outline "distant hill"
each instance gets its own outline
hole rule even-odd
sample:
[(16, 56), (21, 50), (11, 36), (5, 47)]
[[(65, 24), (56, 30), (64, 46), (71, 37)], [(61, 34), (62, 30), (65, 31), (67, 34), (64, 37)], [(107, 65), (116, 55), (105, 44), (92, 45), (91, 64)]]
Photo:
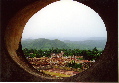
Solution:
[(22, 40), (21, 44), (22, 42), (22, 48), (25, 49), (23, 48), (34, 49), (40, 49), (47, 50), (53, 48), (51, 47), (55, 48), (64, 49), (62, 48), (67, 49), (76, 49), (87, 50), (91, 50), (95, 47), (97, 47), (98, 50), (103, 50), (105, 47), (106, 43), (106, 39), (102, 38), (104, 39), (100, 38), (95, 39), (97, 38), (94, 39), (94, 38), (91, 40), (77, 41), (73, 41), (67, 40), (61, 41), (57, 39), (51, 40), (43, 38), (38, 38), (40, 39), (30, 39)]
[(32, 40), (31, 39), (29, 40), (22, 40), (22, 48), (35, 49), (40, 49), (47, 50), (53, 48), (51, 47), (56, 48), (63, 49), (61, 48), (68, 49), (69, 48), (64, 42), (57, 39), (53, 40), (51, 40), (43, 38), (41, 38)]
[(78, 41), (66, 41), (68, 40), (64, 41), (67, 45), (68, 46), (70, 47), (68, 48), (77, 49), (86, 50), (90, 49), (91, 50), (95, 47), (97, 47), (98, 50), (103, 50), (105, 47), (106, 43), (106, 39), (104, 40), (92, 40)]

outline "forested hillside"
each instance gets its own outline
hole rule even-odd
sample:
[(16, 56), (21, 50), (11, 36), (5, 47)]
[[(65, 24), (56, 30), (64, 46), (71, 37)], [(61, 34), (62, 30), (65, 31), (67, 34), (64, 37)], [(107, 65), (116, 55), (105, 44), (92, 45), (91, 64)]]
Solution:
[(23, 48), (34, 49), (38, 49), (47, 50), (53, 48), (51, 47), (56, 48), (63, 49), (61, 48), (68, 49), (69, 48), (64, 42), (57, 39), (53, 40), (51, 40), (43, 38), (38, 38), (40, 39), (36, 39), (32, 40), (33, 39), (29, 40), (23, 40), (22, 43), (22, 48), (25, 49)]
[(68, 47), (69, 45), (69, 48), (76, 49), (86, 50), (90, 49), (91, 50), (95, 47), (97, 47), (98, 50), (103, 50), (104, 49), (106, 44), (106, 40), (86, 40), (84, 41), (63, 41), (65, 42)]
[(95, 47), (97, 47), (98, 50), (103, 50), (106, 44), (106, 39), (100, 40), (92, 40), (78, 41), (68, 41), (70, 40), (63, 41), (57, 40), (59, 39), (51, 40), (43, 38), (38, 38), (40, 39), (30, 39), (22, 40), (22, 48), (25, 49), (23, 48), (33, 49), (37, 49), (48, 50), (52, 48), (55, 48), (64, 49), (62, 48), (67, 49), (74, 49), (87, 50), (91, 50)]

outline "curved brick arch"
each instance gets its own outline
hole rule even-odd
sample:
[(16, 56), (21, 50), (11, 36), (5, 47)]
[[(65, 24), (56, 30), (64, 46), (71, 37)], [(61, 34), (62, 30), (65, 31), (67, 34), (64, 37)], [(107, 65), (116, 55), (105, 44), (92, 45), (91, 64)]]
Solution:
[[(22, 5), (17, 8), (17, 6), (16, 5), (16, 9), (20, 9), (20, 11), (14, 10), (12, 14), (11, 12), (11, 17), (10, 14), (8, 19), (7, 17), (5, 20), (3, 24), (3, 29), (5, 32), (2, 36), (4, 42), (1, 42), (5, 45), (2, 48), (3, 52), (2, 50), (3, 57), (2, 60), (2, 64), (6, 64), (4, 65), (2, 65), (2, 72), (3, 70), (2, 77), (2, 81), (72, 81), (76, 82), (83, 81), (98, 81), (96, 82), (103, 81), (117, 81), (118, 72), (117, 71), (117, 48), (117, 5), (117, 1), (113, 0), (109, 1), (107, 0), (103, 1), (95, 0), (76, 0), (78, 1), (84, 4), (85, 4), (95, 10), (101, 16), (104, 21), (107, 28), (108, 34), (108, 38), (105, 50), (103, 54), (97, 62), (89, 69), (81, 73), (69, 78), (65, 78), (61, 80), (54, 79), (50, 79), (46, 77), (42, 77), (36, 70), (32, 68), (30, 64), (28, 64), (24, 57), (20, 55), (23, 55), (21, 49), (21, 45), (19, 44), (24, 27), (29, 18), (42, 8), (51, 3), (56, 1), (58, 0), (41, 0), (37, 1), (37, 0), (32, 1), (32, 0), (27, 1), (23, 1), (21, 0), (20, 3), (16, 3), (18, 4), (22, 3), (26, 3), (24, 6)], [(10, 21), (9, 18), (13, 18)], [(4, 10), (5, 14), (7, 11)], [(13, 3), (15, 3), (16, 4), (14, 0)], [(3, 17), (5, 18), (4, 14)], [(9, 10), (8, 13), (10, 12)], [(114, 39), (113, 41), (111, 40)]]

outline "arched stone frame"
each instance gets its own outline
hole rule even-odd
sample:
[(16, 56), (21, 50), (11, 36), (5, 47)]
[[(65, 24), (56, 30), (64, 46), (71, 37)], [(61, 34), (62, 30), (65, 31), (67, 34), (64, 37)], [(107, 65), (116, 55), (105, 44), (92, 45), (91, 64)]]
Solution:
[[(11, 57), (7, 56), (6, 57), (13, 60), (14, 65), (16, 65), (19, 67), (17, 68), (25, 69), (26, 70), (22, 72), (25, 73), (30, 76), (31, 79), (33, 75), (33, 78), (32, 81), (76, 81), (74, 82), (83, 81), (115, 81), (118, 79), (116, 78), (108, 75), (114, 74), (112, 75), (116, 76), (117, 74), (117, 48), (117, 34), (116, 29), (117, 29), (117, 25), (116, 21), (114, 24), (112, 20), (110, 19), (115, 20), (117, 19), (115, 17), (114, 19), (111, 15), (110, 18), (105, 16), (104, 11), (110, 12), (110, 10), (108, 10), (108, 11), (103, 7), (97, 6), (101, 8), (95, 8), (97, 7), (93, 4), (89, 4), (93, 2), (90, 0), (88, 1), (91, 1), (87, 3), (88, 0), (85, 0), (84, 2), (80, 0), (76, 0), (85, 4), (93, 9), (97, 12), (98, 12), (100, 16), (101, 16), (104, 21), (107, 28), (108, 34), (107, 42), (105, 50), (103, 54), (100, 58), (94, 65), (93, 67), (87, 70), (86, 71), (69, 78), (65, 78), (61, 80), (53, 80), (39, 76), (38, 72), (34, 69), (26, 62), (24, 57), (22, 56), (18, 56), (18, 54), (22, 55), (21, 46), (20, 48), (19, 41), (20, 41), (22, 32), (25, 25), (29, 18), (42, 8), (51, 3), (57, 0), (42, 0), (35, 2), (27, 6), (20, 11), (12, 18), (7, 26), (4, 38), (5, 42), (4, 40), (5, 48), (5, 53), (7, 50), (8, 55)], [(94, 1), (97, 3), (101, 3), (101, 0), (100, 2), (96, 0)], [(117, 3), (113, 0), (112, 0), (113, 4)], [(112, 7), (111, 3), (108, 5)], [(116, 27), (115, 29), (111, 28), (112, 27)], [(116, 39), (114, 40), (112, 42), (112, 39)], [(99, 73), (99, 72), (103, 72), (104, 73)], [(15, 79), (10, 79), (13, 80), (17, 80)], [(23, 79), (27, 81), (29, 80)], [(105, 9), (103, 10), (102, 10), (103, 8)], [(116, 68), (111, 68), (114, 67)], [(10, 71), (9, 73), (11, 74)], [(29, 72), (30, 74), (27, 73)], [(40, 78), (42, 79), (37, 79)], [(107, 2), (103, 2), (105, 3)], [(115, 6), (114, 8), (116, 8)], [(109, 16), (108, 14), (107, 16)], [(110, 64), (110, 68), (109, 66)], [(22, 78), (21, 76), (20, 78)], [(106, 1), (108, 2), (107, 0)], [(116, 71), (113, 71), (114, 70)]]

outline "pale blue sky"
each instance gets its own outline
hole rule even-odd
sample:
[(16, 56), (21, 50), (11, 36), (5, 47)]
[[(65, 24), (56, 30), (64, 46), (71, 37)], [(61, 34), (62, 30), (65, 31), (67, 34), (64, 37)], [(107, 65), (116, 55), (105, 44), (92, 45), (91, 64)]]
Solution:
[(62, 0), (53, 3), (45, 7), (32, 16), (27, 23), (24, 29), (22, 36), (23, 39), (32, 38), (48, 38), (53, 37), (57, 38), (74, 37), (107, 37), (107, 33), (105, 25), (103, 21), (99, 15), (93, 10), (89, 7), (78, 2), (70, 0)]

